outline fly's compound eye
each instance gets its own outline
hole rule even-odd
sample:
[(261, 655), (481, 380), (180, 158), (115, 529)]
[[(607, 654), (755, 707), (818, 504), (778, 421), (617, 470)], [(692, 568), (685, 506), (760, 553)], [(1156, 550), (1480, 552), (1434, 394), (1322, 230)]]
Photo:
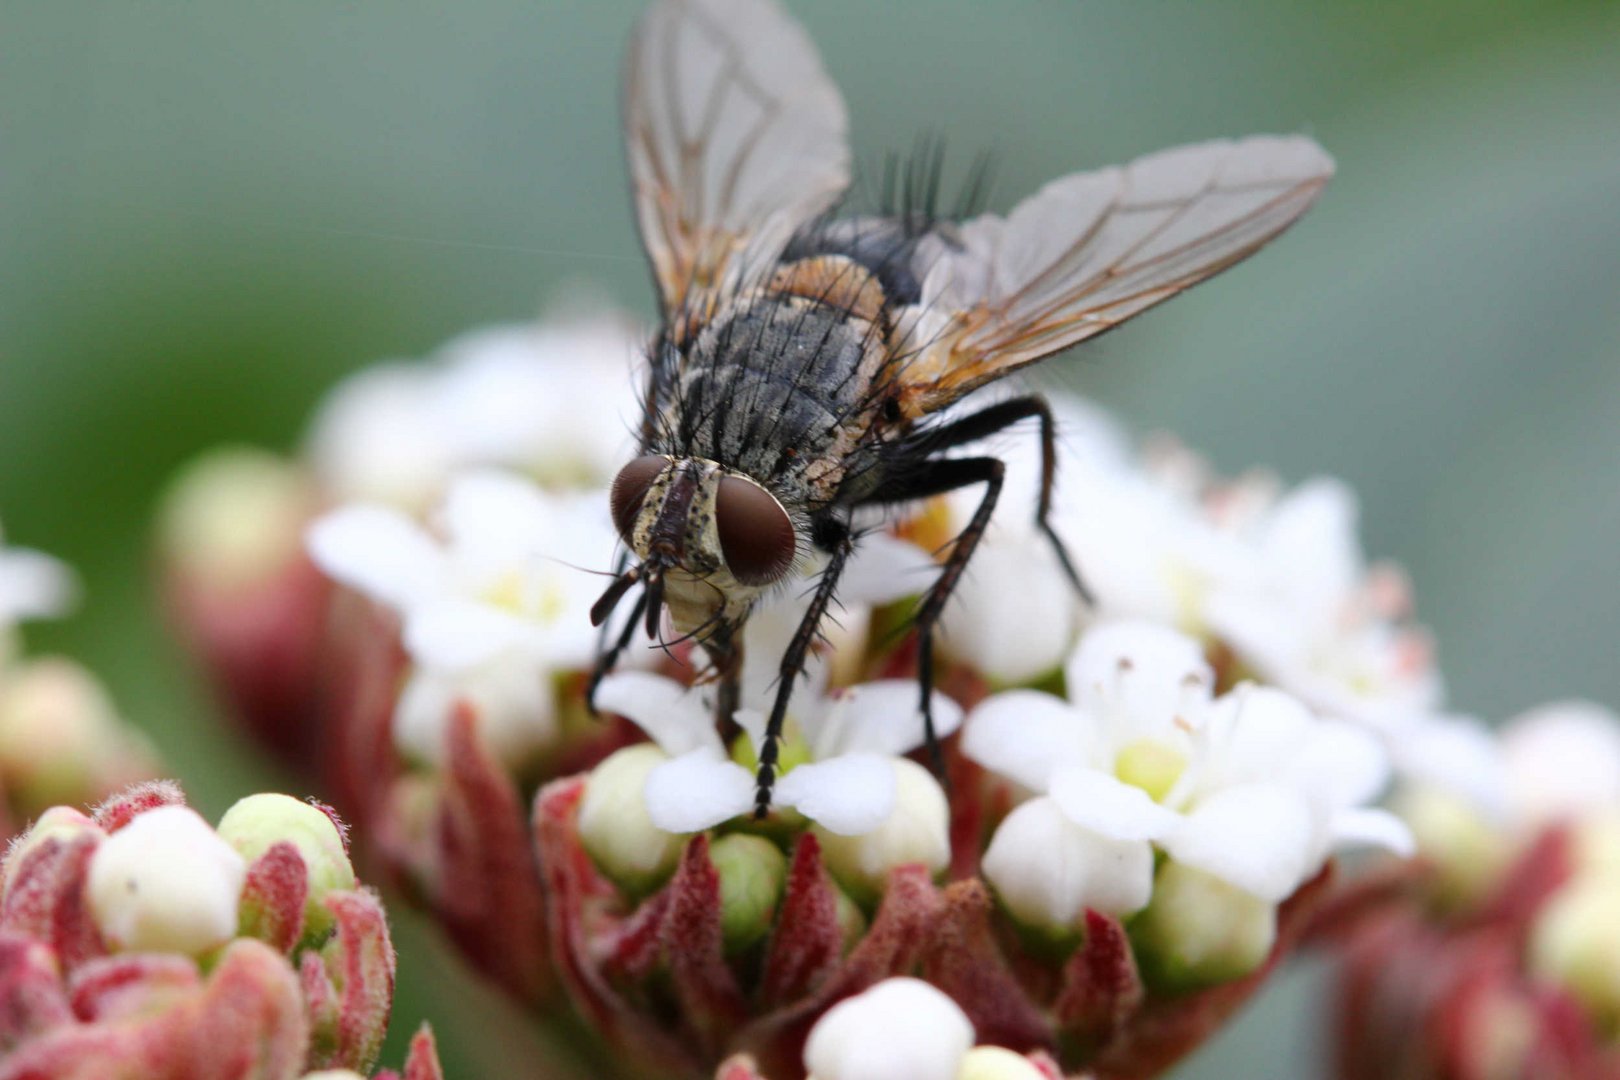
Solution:
[(777, 500), (757, 483), (738, 477), (728, 476), (721, 479), (716, 498), (716, 521), (722, 552), (731, 575), (745, 585), (765, 585), (781, 577), (791, 567), (796, 549), (796, 536), (790, 518)]
[(635, 458), (621, 469), (611, 486), (610, 501), (612, 519), (621, 537), (628, 545), (638, 515), (650, 487), (667, 466), (669, 461), (653, 454)]

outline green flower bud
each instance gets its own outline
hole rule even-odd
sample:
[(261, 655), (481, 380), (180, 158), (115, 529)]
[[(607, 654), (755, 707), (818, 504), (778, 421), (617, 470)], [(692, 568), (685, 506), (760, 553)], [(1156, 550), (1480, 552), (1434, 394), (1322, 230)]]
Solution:
[(1026, 1057), (1002, 1047), (986, 1045), (972, 1048), (964, 1056), (955, 1080), (1045, 1080), (1045, 1075)]
[(316, 938), (330, 930), (333, 918), (322, 902), (329, 892), (354, 890), (357, 880), (337, 826), (327, 814), (312, 805), (283, 794), (265, 793), (245, 797), (230, 808), (219, 822), (217, 833), (251, 865), (277, 842), (293, 843), (305, 864), (309, 888), (304, 917), (305, 937)]
[(1131, 921), (1130, 933), (1145, 979), (1156, 987), (1176, 992), (1236, 979), (1257, 969), (1269, 955), (1276, 936), (1277, 906), (1204, 871), (1169, 860), (1158, 870), (1149, 906)]
[(1532, 972), (1567, 989), (1611, 1032), (1620, 1030), (1620, 875), (1612, 872), (1581, 875), (1557, 893), (1537, 916), (1532, 926), (1528, 952)]
[(652, 744), (639, 744), (619, 750), (602, 761), (589, 775), (578, 812), (578, 829), (582, 843), (602, 873), (627, 890), (638, 893), (650, 891), (669, 876), (684, 844), (684, 837), (656, 828), (648, 814), (644, 793), (647, 778), (653, 769), (669, 759), (665, 752)]
[(721, 918), (726, 952), (731, 953), (742, 951), (762, 939), (769, 931), (784, 887), (787, 870), (787, 858), (776, 845), (759, 836), (738, 833), (720, 837), (710, 845), (710, 858), (719, 875), (722, 904)]

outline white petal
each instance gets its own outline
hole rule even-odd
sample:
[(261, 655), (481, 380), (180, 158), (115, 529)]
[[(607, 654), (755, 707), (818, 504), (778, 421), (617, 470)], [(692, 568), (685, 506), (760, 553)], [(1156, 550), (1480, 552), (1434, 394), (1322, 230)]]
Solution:
[(445, 561), (440, 549), (420, 526), (400, 512), (374, 505), (349, 505), (317, 518), (305, 535), (311, 558), (327, 575), (377, 601), (401, 610), (427, 599), (444, 587)]
[(448, 671), (461, 671), (487, 662), (504, 652), (533, 644), (535, 633), (524, 621), (502, 611), (477, 603), (453, 602), (427, 604), (410, 613), (404, 628), (404, 642), (413, 659), (426, 666)]
[(828, 1009), (811, 1030), (803, 1051), (806, 1070), (816, 1080), (953, 1080), (973, 1040), (973, 1027), (964, 1012), (943, 992), (915, 978), (891, 978)]
[(1056, 558), (1047, 536), (1034, 532), (1021, 536), (993, 536), (979, 549), (943, 615), (940, 626), (940, 642), (955, 657), (999, 684), (1010, 685), (1028, 682), (1059, 667), (1073, 645), (1080, 615), (1080, 600)]
[(0, 549), (0, 625), (14, 620), (53, 616), (64, 613), (76, 601), (77, 587), (75, 575), (67, 565), (47, 554), (27, 549)]
[(440, 385), (437, 373), (418, 364), (395, 363), (377, 365), (347, 377), (325, 396), (312, 424), (309, 440), (310, 456), (324, 488), (339, 498), (376, 500), (421, 510), (440, 489), (450, 462), (442, 414), (437, 401)]
[(455, 708), (464, 703), (474, 711), (480, 741), (503, 763), (514, 767), (526, 764), (535, 752), (551, 742), (557, 729), (550, 671), (541, 662), (518, 653), (505, 653), (484, 664), (455, 671), (415, 668), (395, 704), (392, 727), (395, 744), (406, 756), (436, 766), (443, 764), (447, 748), (446, 733)]
[(847, 603), (881, 606), (926, 591), (939, 572), (939, 565), (919, 546), (884, 532), (874, 532), (861, 537), (853, 554), (846, 564), (840, 583), (840, 596)]
[[(901, 756), (924, 743), (924, 721), (918, 706), (917, 684), (914, 680), (896, 679), (871, 682), (830, 692), (818, 713), (801, 720), (801, 726), (817, 760), (855, 752)], [(961, 724), (963, 712), (953, 700), (936, 692), (931, 697), (935, 734), (940, 740), (950, 736)]]
[(775, 794), (777, 802), (793, 807), (831, 832), (842, 835), (861, 835), (877, 829), (895, 809), (897, 786), (893, 759), (873, 754), (851, 754), (793, 768), (779, 779)]
[(676, 833), (699, 832), (746, 813), (753, 807), (755, 779), (744, 767), (709, 750), (697, 750), (682, 755), (654, 768), (647, 777), (644, 793), (649, 819), (660, 829)]
[(1126, 783), (1109, 774), (1083, 767), (1066, 767), (1053, 772), (1048, 793), (1071, 822), (1117, 841), (1146, 841), (1163, 838), (1181, 825), (1180, 816), (1157, 803), (1142, 789)]
[(1329, 823), (1329, 838), (1334, 848), (1349, 847), (1376, 847), (1402, 857), (1411, 857), (1416, 851), (1416, 841), (1411, 831), (1403, 821), (1390, 812), (1376, 808), (1354, 808), (1335, 814)]
[(963, 753), (978, 764), (1015, 781), (1032, 792), (1046, 792), (1054, 769), (1088, 763), (1090, 750), (1085, 719), (1076, 709), (1052, 695), (1019, 689), (992, 696), (976, 707), (967, 721), (961, 743)]
[(1042, 797), (1019, 805), (999, 826), (982, 861), (983, 873), (1013, 914), (1027, 924), (1046, 927), (1073, 927), (1087, 907), (1118, 917), (1144, 908), (1151, 896), (1154, 858), (1151, 845), (1144, 841), (1113, 841), (1072, 823), (1051, 799)]
[(1201, 869), (1263, 899), (1278, 902), (1292, 893), (1318, 867), (1320, 847), (1310, 805), (1304, 795), (1282, 786), (1252, 785), (1225, 789), (1203, 800), (1174, 832), (1159, 844), (1171, 857), (1187, 865)]
[(1144, 621), (1103, 622), (1087, 631), (1065, 668), (1070, 700), (1094, 715), (1115, 717), (1114, 723), (1128, 722), (1134, 734), (1145, 734), (1193, 721), (1187, 710), (1204, 708), (1215, 680), (1198, 642), (1163, 625)]
[(1381, 743), (1367, 731), (1349, 724), (1324, 721), (1313, 732), (1308, 743), (1277, 775), (1277, 779), (1290, 783), (1311, 795), (1319, 805), (1334, 810), (1358, 806), (1376, 799), (1388, 783), (1390, 772), (1388, 757)]
[(1602, 706), (1586, 701), (1565, 701), (1542, 706), (1511, 720), (1501, 733), (1510, 802), (1516, 815), (1528, 826), (1605, 809), (1620, 809), (1620, 717)]
[(931, 873), (943, 872), (950, 860), (949, 807), (942, 787), (926, 768), (906, 758), (889, 758), (895, 785), (894, 809), (874, 828), (854, 836), (835, 833), (825, 824), (818, 824), (816, 832), (821, 844), (824, 863), (841, 885), (857, 896), (880, 897), (892, 871), (901, 865), (920, 864)]
[(1391, 733), (1391, 750), (1395, 768), (1405, 782), (1422, 788), (1433, 787), (1464, 800), (1493, 821), (1502, 822), (1507, 811), (1507, 774), (1502, 747), (1497, 735), (1473, 717), (1441, 716), (1424, 718)]
[(706, 708), (698, 692), (668, 678), (644, 672), (628, 671), (608, 675), (597, 690), (596, 703), (599, 709), (618, 714), (632, 721), (668, 754), (678, 756), (697, 750), (721, 751), (719, 738), (714, 729), (712, 712)]
[(447, 493), (442, 513), (447, 533), (456, 547), (497, 547), (510, 551), (530, 550), (547, 537), (553, 517), (545, 497), (534, 483), (518, 475), (494, 470), (477, 470), (460, 474), (454, 478)]

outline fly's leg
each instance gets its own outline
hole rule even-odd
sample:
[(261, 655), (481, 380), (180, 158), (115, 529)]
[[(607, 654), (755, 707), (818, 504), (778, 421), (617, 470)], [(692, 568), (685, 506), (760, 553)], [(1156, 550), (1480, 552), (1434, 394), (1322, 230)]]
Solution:
[(920, 603), (914, 621), (918, 635), (918, 680), (926, 743), (931, 764), (937, 775), (944, 777), (944, 762), (932, 715), (933, 667), (933, 632), (948, 600), (985, 532), (1004, 483), (1005, 464), (994, 457), (927, 460), (908, 474), (903, 490), (887, 489), (882, 494), (882, 502), (895, 502), (923, 498), (983, 482), (986, 492), (966, 525), (957, 537), (939, 575)]
[(742, 642), (728, 626), (718, 630), (704, 642), (705, 651), (709, 654), (715, 673), (716, 687), (716, 728), (724, 744), (729, 746), (741, 730), (734, 717), (740, 703), (740, 677), (742, 669)]
[[(593, 716), (598, 715), (595, 703), (596, 694), (602, 681), (615, 667), (619, 658), (628, 646), (639, 624), (648, 599), (644, 591), (636, 601), (630, 612), (629, 617), (610, 647), (599, 649), (598, 657), (587, 685), (586, 698), (587, 709)], [(603, 641), (605, 645), (608, 623), (603, 623)]]
[[(1002, 401), (946, 425), (919, 433), (907, 448), (914, 453), (931, 456), (935, 453), (986, 438), (1022, 420), (1034, 417), (1039, 419), (1041, 446), (1041, 477), (1036, 513), (1036, 525), (1048, 540), (1065, 574), (1085, 604), (1092, 605), (1094, 600), (1049, 519), (1056, 474), (1056, 425), (1049, 403), (1040, 395), (1030, 394)], [(952, 488), (913, 492), (909, 489), (920, 486), (921, 477), (915, 477), (901, 495), (882, 491), (867, 501), (889, 503), (941, 493)]]
[(829, 561), (818, 582), (809, 606), (780, 662), (776, 695), (768, 721), (760, 753), (756, 784), (755, 818), (764, 818), (769, 810), (785, 718), (792, 693), (803, 670), (810, 649), (817, 637), (821, 621), (832, 600), (837, 584), (852, 550), (847, 526), (836, 523), (823, 524), (824, 534), (817, 539), (818, 544), (830, 550)]

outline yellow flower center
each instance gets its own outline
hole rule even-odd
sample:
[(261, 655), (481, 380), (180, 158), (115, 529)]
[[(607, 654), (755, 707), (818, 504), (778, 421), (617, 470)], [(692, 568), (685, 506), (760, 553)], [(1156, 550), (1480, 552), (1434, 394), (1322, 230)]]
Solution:
[(1187, 764), (1186, 756), (1175, 748), (1154, 740), (1144, 738), (1132, 742), (1123, 747), (1116, 757), (1114, 770), (1118, 779), (1144, 790), (1156, 801), (1162, 801), (1179, 778)]

